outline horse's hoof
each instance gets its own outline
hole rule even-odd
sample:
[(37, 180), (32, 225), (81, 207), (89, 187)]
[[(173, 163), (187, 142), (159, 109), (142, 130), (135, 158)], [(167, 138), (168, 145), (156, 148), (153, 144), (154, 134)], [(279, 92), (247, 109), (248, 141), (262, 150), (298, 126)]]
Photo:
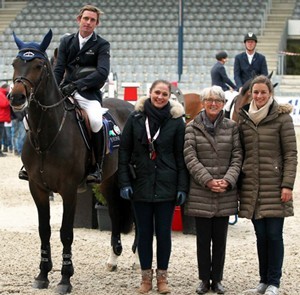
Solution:
[(47, 289), (49, 285), (49, 280), (35, 280), (33, 284), (33, 288), (38, 289)]
[(64, 294), (71, 293), (72, 289), (72, 285), (70, 284), (58, 284), (57, 288), (56, 289), (56, 293), (59, 294)]
[(117, 271), (117, 265), (113, 265), (108, 263), (107, 262), (106, 267), (109, 272), (112, 272)]

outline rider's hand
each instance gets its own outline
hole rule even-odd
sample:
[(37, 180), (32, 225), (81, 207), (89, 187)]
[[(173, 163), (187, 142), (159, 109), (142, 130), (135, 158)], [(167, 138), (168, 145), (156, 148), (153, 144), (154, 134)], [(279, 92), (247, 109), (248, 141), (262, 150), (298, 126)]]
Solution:
[(61, 91), (64, 96), (71, 96), (73, 93), (77, 88), (77, 87), (74, 83), (70, 83), (68, 84), (63, 87), (62, 87)]
[(131, 200), (130, 199), (133, 193), (132, 187), (130, 186), (126, 186), (128, 187), (124, 187), (120, 189), (120, 195), (123, 199), (127, 200)]

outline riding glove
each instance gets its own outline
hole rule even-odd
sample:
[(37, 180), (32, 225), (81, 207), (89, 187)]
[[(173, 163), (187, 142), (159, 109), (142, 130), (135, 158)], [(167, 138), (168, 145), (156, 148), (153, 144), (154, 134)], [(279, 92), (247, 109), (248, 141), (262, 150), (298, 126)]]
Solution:
[(63, 87), (62, 87), (61, 91), (64, 96), (71, 96), (73, 93), (77, 88), (77, 87), (74, 83), (70, 83), (68, 84)]
[(133, 193), (132, 187), (130, 186), (126, 186), (128, 187), (121, 188), (120, 191), (120, 195), (123, 199), (128, 200), (130, 200)]
[(176, 206), (180, 206), (183, 205), (186, 200), (186, 193), (181, 191), (178, 191), (177, 193), (176, 202)]

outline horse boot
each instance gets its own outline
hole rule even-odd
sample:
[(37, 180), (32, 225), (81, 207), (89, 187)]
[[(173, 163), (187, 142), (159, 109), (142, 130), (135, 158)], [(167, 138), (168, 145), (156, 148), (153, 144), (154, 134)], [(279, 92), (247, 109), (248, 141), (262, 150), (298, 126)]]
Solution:
[(93, 148), (95, 159), (95, 166), (93, 170), (88, 174), (87, 179), (87, 183), (101, 183), (102, 181), (102, 168), (104, 160), (105, 152), (104, 128), (103, 127), (96, 133), (92, 133), (92, 140)]
[(153, 271), (152, 269), (146, 269), (148, 270), (143, 270), (141, 271), (142, 275), (142, 279), (141, 284), (139, 290), (138, 290), (140, 294), (145, 294), (152, 290)]
[(157, 285), (158, 293), (161, 294), (166, 294), (171, 293), (171, 291), (168, 286), (167, 275), (167, 270), (161, 270), (157, 269), (156, 271)]

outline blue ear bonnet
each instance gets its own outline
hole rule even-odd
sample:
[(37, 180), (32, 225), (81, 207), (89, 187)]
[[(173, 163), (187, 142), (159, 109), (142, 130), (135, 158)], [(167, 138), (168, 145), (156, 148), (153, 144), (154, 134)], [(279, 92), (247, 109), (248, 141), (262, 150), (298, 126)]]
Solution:
[(16, 36), (14, 32), (13, 31), (13, 36), (16, 44), (18, 45), (19, 51), (17, 57), (21, 58), (23, 60), (29, 61), (34, 59), (36, 58), (47, 59), (48, 61), (48, 57), (46, 53), (46, 49), (47, 49), (51, 41), (52, 37), (52, 30), (50, 29), (48, 33), (44, 36), (43, 40), (40, 44), (33, 42), (26, 42), (26, 43), (22, 41)]

